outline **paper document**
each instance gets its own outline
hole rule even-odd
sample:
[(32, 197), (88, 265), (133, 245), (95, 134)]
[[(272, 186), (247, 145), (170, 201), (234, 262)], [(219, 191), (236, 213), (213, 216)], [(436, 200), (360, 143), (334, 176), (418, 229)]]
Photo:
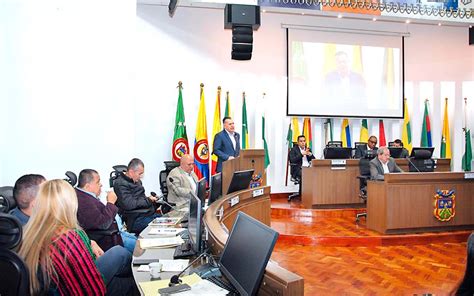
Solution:
[(169, 259), (160, 259), (159, 262), (163, 264), (162, 267), (162, 271), (169, 272), (180, 272), (184, 269), (186, 268), (189, 263), (189, 260), (187, 259), (167, 260)]
[(154, 238), (144, 239), (140, 239), (138, 240), (141, 248), (143, 249), (152, 248), (165, 248), (172, 247), (180, 245), (184, 243), (184, 240), (179, 236), (176, 236), (172, 237)]
[(193, 285), (189, 285), (191, 286), (191, 290), (182, 292), (180, 293), (173, 294), (173, 295), (182, 296), (207, 295), (205, 296), (224, 296), (230, 293), (226, 290), (222, 288), (207, 280), (202, 280)]
[(154, 226), (170, 225), (175, 225), (181, 221), (179, 220), (183, 219), (179, 217), (159, 217), (157, 218), (156, 218), (149, 223), (149, 225)]
[[(139, 285), (142, 291), (144, 296), (157, 296), (157, 290), (163, 288), (168, 287), (170, 280), (166, 279), (167, 280), (149, 281), (143, 282), (139, 282)], [(203, 280), (196, 274), (191, 274), (193, 275), (185, 276), (181, 277), (182, 282), (192, 286), (201, 281)]]
[(147, 233), (150, 235), (176, 235), (180, 233), (181, 232), (187, 230), (184, 228), (175, 228), (167, 227), (169, 228), (163, 227), (152, 227), (150, 231)]

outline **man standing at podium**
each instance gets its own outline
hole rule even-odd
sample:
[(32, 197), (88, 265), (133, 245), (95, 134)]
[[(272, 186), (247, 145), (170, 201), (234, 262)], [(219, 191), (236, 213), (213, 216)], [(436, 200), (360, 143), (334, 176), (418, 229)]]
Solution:
[(216, 172), (222, 172), (222, 164), (223, 162), (236, 157), (239, 156), (240, 150), (240, 136), (235, 130), (234, 122), (231, 117), (224, 117), (223, 120), (224, 130), (216, 134), (214, 139), (213, 146), (213, 154), (217, 155), (218, 159), (216, 170)]
[(393, 158), (390, 157), (390, 150), (386, 147), (380, 147), (377, 151), (377, 157), (370, 161), (370, 169), (371, 179), (378, 180), (384, 180), (384, 174), (396, 172), (404, 172), (398, 166)]

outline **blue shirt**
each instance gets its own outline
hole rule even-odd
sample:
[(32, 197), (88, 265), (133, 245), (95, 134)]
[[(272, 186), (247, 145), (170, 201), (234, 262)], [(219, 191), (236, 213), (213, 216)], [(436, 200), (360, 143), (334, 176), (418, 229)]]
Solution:
[(19, 208), (16, 208), (12, 210), (11, 209), (10, 214), (18, 218), (20, 222), (22, 225), (23, 227), (28, 222), (30, 217), (22, 212)]

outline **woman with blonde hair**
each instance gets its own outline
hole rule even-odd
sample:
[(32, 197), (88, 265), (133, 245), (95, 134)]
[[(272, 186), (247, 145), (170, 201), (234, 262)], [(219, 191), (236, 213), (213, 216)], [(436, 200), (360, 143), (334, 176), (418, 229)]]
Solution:
[[(43, 293), (65, 295), (95, 295), (118, 294), (111, 291), (119, 291), (124, 294), (133, 291), (133, 279), (131, 278), (130, 253), (122, 247), (117, 246), (104, 253), (100, 249), (93, 252), (93, 248), (98, 249), (96, 245), (92, 246), (90, 241), (86, 234), (80, 227), (77, 220), (77, 212), (78, 204), (75, 190), (64, 180), (52, 180), (44, 183), (40, 186), (33, 213), (24, 231), (24, 238), (19, 253), (24, 259), (29, 269), (30, 291), (32, 295)], [(125, 284), (121, 280), (113, 281), (119, 276), (127, 280)], [(101, 256), (98, 260), (102, 260), (103, 265), (96, 261), (96, 255)]]

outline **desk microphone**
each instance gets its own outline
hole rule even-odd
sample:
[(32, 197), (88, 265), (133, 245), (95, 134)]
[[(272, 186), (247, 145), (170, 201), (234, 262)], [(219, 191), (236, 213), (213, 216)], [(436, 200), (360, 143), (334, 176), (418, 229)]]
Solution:
[(409, 156), (407, 159), (410, 164), (418, 171), (416, 172), (421, 172), (415, 164), (411, 161), (411, 160)]
[(182, 281), (180, 278), (183, 273), (196, 262), (201, 258), (206, 255), (207, 255), (207, 251), (205, 251), (202, 253), (196, 258), (187, 266), (180, 272), (176, 275), (173, 275), (170, 279), (168, 286), (174, 286), (179, 284), (183, 282)]

